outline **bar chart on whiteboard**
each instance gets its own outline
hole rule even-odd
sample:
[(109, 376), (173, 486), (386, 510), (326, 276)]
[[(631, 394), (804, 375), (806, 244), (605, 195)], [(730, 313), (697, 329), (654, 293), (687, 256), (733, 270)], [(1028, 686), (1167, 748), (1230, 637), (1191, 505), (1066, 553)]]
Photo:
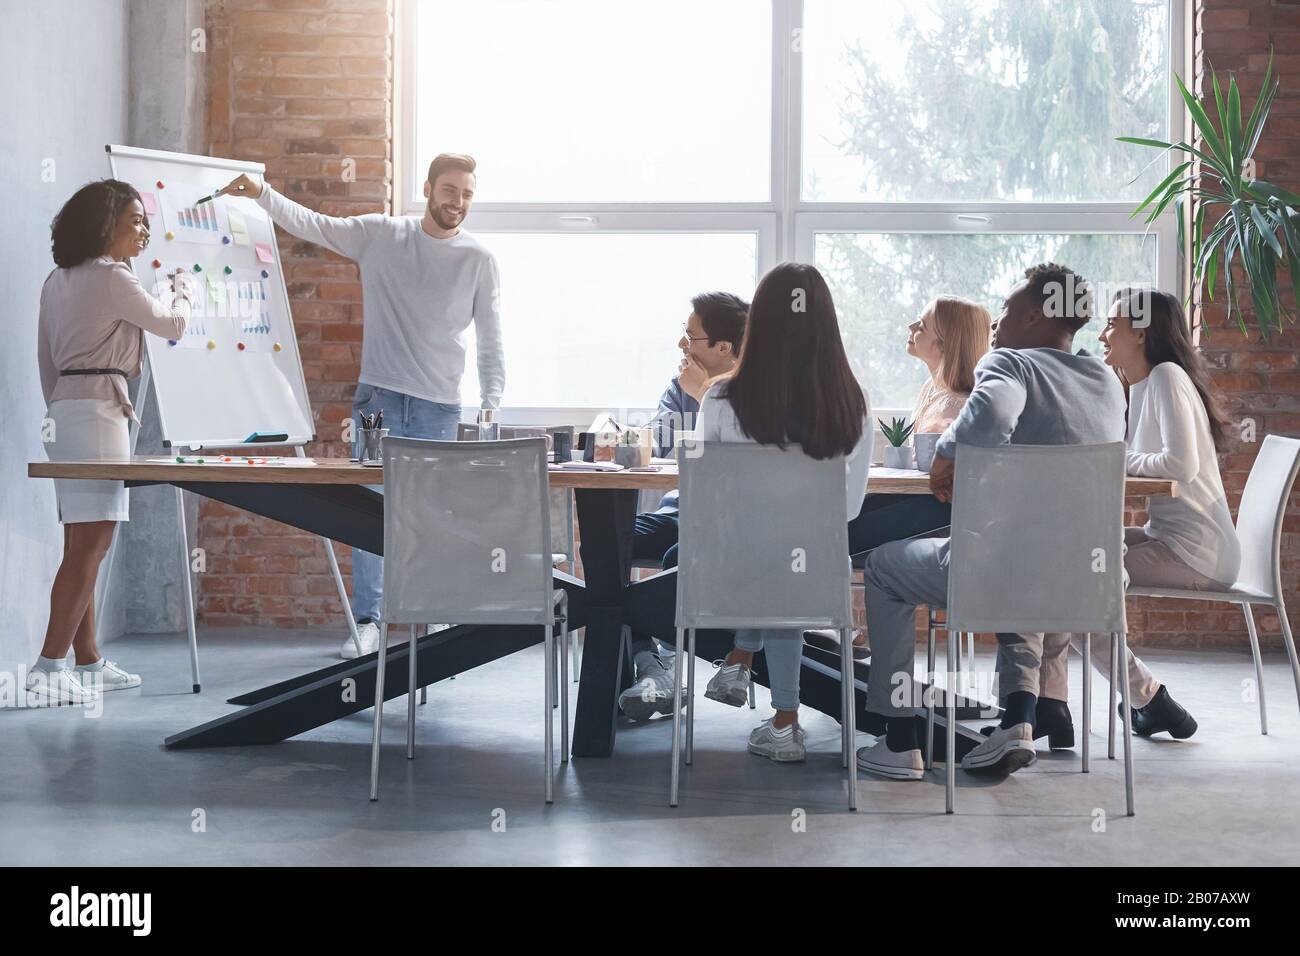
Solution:
[(224, 202), (220, 198), (200, 204), (199, 200), (211, 196), (211, 190), (205, 187), (174, 181), (157, 190), (156, 197), (161, 203), (165, 229), (176, 241), (222, 244), (223, 231), (220, 221), (225, 218)]

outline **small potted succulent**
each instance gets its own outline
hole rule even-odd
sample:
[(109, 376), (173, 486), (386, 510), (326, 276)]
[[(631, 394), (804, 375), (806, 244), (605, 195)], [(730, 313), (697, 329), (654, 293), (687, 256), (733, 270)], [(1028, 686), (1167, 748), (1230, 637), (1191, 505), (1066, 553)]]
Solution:
[(884, 450), (884, 467), (895, 469), (907, 469), (911, 467), (910, 450), (906, 443), (914, 428), (914, 423), (909, 423), (903, 418), (894, 418), (888, 425), (882, 420), (878, 419), (881, 430), (888, 442)]

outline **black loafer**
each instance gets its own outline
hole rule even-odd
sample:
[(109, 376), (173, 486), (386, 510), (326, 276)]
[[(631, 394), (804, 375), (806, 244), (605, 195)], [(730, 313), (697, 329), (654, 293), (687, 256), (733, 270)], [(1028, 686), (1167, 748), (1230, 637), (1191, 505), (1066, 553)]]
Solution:
[[(1036, 705), (1034, 732), (1034, 740), (1047, 737), (1050, 750), (1072, 749), (1075, 745), (1074, 730), (1068, 706), (1065, 702), (1040, 698)], [(980, 733), (985, 736), (991, 736), (996, 726), (981, 727)]]
[[(1144, 708), (1131, 708), (1133, 732), (1140, 736), (1148, 737), (1161, 732), (1168, 732), (1174, 739), (1181, 740), (1190, 738), (1198, 730), (1198, 724), (1189, 712), (1173, 698), (1162, 684), (1156, 695)], [(1122, 721), (1123, 712), (1121, 703), (1118, 712)]]

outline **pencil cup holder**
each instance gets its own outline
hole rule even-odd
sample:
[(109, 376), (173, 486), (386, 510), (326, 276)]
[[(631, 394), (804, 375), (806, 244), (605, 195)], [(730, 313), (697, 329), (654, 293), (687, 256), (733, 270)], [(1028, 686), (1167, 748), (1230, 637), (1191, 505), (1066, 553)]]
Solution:
[(390, 430), (386, 428), (378, 428), (366, 429), (362, 428), (358, 432), (361, 449), (358, 456), (361, 461), (377, 461), (382, 459), (382, 439), (388, 435)]

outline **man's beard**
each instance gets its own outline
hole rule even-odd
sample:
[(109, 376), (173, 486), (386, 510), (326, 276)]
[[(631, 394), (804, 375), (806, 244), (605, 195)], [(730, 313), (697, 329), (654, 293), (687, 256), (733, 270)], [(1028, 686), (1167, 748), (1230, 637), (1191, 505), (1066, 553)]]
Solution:
[(435, 222), (440, 228), (449, 230), (457, 227), (463, 221), (464, 217), (463, 213), (453, 219), (449, 220), (442, 210), (441, 206), (430, 203), (428, 207), (428, 211)]

